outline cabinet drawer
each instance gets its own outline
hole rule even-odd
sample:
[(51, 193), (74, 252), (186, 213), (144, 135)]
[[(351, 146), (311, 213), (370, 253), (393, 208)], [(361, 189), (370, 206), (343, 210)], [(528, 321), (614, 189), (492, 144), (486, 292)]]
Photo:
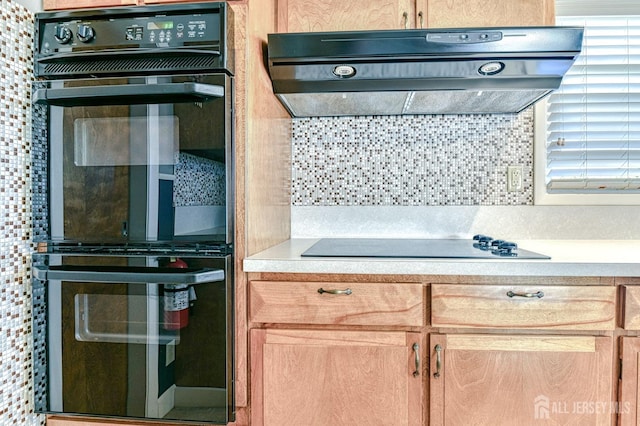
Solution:
[[(256, 322), (275, 323), (324, 324), (420, 326), (424, 325), (425, 310), (423, 285), (419, 284), (357, 283), (252, 281), (250, 285), (250, 320)], [(338, 289), (339, 294), (329, 293)]]
[(431, 302), (432, 326), (437, 327), (493, 328), (576, 330), (613, 330), (615, 326), (615, 286), (517, 286), (463, 285), (433, 284), (431, 294)]
[(621, 286), (622, 292), (622, 327), (627, 330), (640, 330), (640, 286), (631, 285), (633, 286), (623, 285), (625, 286)]

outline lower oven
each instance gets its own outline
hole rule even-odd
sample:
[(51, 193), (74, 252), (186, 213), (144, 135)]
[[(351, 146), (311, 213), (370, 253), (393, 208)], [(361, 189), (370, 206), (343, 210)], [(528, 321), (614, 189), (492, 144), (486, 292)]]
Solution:
[(233, 374), (232, 261), (230, 256), (124, 255), (69, 255), (45, 254), (34, 265), (33, 307), (35, 347), (46, 348), (35, 372), (35, 407), (38, 412), (151, 419), (225, 424), (233, 420)]

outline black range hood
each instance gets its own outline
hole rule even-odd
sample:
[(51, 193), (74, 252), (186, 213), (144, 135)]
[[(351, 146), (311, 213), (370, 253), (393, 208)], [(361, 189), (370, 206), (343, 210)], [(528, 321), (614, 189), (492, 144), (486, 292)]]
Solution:
[(285, 33), (268, 35), (268, 61), (274, 92), (293, 117), (362, 115), (518, 113), (558, 88), (566, 71), (571, 67), (582, 47), (583, 27), (510, 27), (500, 28), (427, 29), (312, 33)]

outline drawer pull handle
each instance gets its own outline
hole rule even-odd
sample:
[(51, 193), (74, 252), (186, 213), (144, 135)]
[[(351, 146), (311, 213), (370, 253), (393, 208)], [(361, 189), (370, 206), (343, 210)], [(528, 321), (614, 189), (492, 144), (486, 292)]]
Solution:
[(433, 375), (435, 379), (440, 377), (441, 365), (441, 353), (442, 349), (440, 345), (438, 344), (437, 344), (434, 349), (436, 353), (436, 370)]
[(535, 293), (519, 293), (511, 291), (507, 291), (506, 295), (511, 298), (516, 297), (533, 298), (538, 297), (536, 298), (540, 298), (544, 297), (544, 292), (540, 291), (539, 291)]
[(320, 288), (316, 291), (321, 294), (325, 293), (338, 295), (339, 294), (351, 295), (353, 291), (349, 288), (347, 288), (343, 290), (332, 289), (326, 290), (322, 288)]
[(412, 347), (413, 350), (415, 355), (415, 370), (413, 373), (413, 377), (418, 377), (420, 374), (420, 360), (419, 347), (418, 343), (414, 343)]

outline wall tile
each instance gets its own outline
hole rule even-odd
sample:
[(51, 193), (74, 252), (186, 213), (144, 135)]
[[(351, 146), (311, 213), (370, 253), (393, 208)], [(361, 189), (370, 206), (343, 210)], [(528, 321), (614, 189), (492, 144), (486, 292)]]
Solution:
[(0, 220), (0, 336), (0, 425), (29, 425), (44, 424), (44, 416), (33, 415), (32, 345), (30, 265), (31, 259), (31, 164), (31, 112), (30, 95), (32, 78), (33, 15), (25, 8), (12, 0), (0, 0), (0, 202), (2, 206)]
[[(456, 115), (313, 118), (294, 119), (292, 150), (292, 206), (405, 206), (454, 205), (533, 205), (533, 110), (529, 109), (517, 115)], [(508, 165), (522, 165), (524, 173), (524, 189), (520, 192), (506, 192), (506, 173)]]

